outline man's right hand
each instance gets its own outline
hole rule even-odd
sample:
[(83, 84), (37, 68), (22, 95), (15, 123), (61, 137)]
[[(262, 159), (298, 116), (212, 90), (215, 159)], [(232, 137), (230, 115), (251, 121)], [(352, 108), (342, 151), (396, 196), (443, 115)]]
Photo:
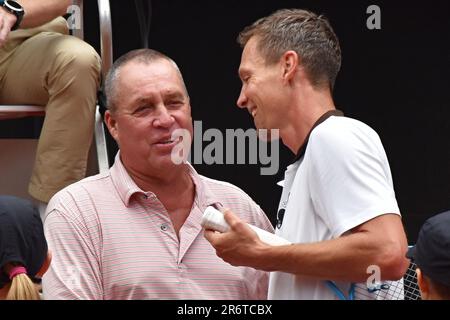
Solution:
[(16, 23), (17, 17), (14, 15), (8, 12), (3, 8), (0, 8), (0, 49), (6, 41), (6, 40), (11, 29), (14, 25)]
[(248, 266), (257, 269), (263, 269), (263, 266), (258, 265), (257, 255), (269, 246), (261, 242), (261, 241), (256, 233), (244, 222), (230, 210), (226, 210), (223, 216), (230, 227), (229, 231), (222, 233), (218, 233), (212, 230), (205, 230), (204, 235), (206, 238), (216, 250), (217, 256), (233, 266)]

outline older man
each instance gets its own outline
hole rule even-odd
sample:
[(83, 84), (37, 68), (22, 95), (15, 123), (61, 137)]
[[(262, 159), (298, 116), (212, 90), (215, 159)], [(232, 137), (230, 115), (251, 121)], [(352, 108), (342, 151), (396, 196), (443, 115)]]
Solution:
[(173, 152), (180, 140), (173, 137), (178, 129), (192, 137), (192, 122), (189, 98), (180, 72), (173, 61), (159, 52), (143, 49), (130, 52), (116, 61), (106, 80), (105, 87), (109, 109), (106, 113), (106, 124), (120, 148), (114, 165), (108, 173), (87, 178), (66, 188), (54, 196), (48, 206), (45, 224), (49, 245), (54, 253), (53, 264), (43, 281), (45, 298), (55, 299), (265, 299), (267, 294), (268, 273), (245, 267), (233, 267), (216, 256), (214, 250), (204, 238), (200, 223), (203, 211), (211, 205), (228, 207), (239, 213), (243, 220), (268, 230), (273, 229), (265, 214), (245, 193), (233, 185), (201, 176), (187, 163), (174, 161)]

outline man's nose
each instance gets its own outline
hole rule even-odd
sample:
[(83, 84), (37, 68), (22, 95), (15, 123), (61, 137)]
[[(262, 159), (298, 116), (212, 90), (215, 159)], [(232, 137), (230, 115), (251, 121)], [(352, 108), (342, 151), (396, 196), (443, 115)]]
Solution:
[(174, 117), (172, 115), (169, 111), (164, 105), (157, 109), (159, 109), (158, 115), (157, 115), (155, 120), (154, 121), (154, 126), (159, 127), (170, 127), (175, 121)]
[(246, 108), (247, 100), (247, 98), (244, 92), (244, 87), (242, 87), (241, 90), (240, 94), (237, 101), (237, 106), (240, 108)]

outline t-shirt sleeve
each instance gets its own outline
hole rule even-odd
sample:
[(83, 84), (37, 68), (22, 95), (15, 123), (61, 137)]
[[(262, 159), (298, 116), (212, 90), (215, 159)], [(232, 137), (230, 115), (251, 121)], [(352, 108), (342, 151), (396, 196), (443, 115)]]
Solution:
[(378, 135), (371, 129), (362, 130), (358, 128), (342, 129), (337, 132), (328, 128), (324, 130), (318, 130), (317, 134), (311, 135), (306, 156), (310, 157), (308, 174), (308, 178), (312, 201), (318, 213), (330, 229), (334, 237), (338, 237), (347, 231), (377, 216), (389, 213), (399, 214), (399, 210), (395, 196), (388, 161), (384, 150)]

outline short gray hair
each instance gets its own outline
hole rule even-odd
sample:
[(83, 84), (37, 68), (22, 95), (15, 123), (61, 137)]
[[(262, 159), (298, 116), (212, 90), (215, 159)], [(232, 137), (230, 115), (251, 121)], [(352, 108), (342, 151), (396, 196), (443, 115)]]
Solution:
[(164, 59), (172, 63), (175, 68), (179, 74), (185, 90), (187, 96), (187, 90), (183, 78), (179, 69), (176, 63), (170, 58), (164, 54), (155, 50), (151, 49), (136, 49), (138, 50), (133, 50), (123, 55), (116, 60), (111, 68), (107, 74), (104, 83), (104, 92), (106, 100), (106, 105), (110, 112), (115, 112), (117, 109), (116, 100), (117, 102), (117, 90), (116, 86), (119, 78), (121, 68), (130, 62), (134, 62), (146, 64), (150, 64), (162, 59)]
[(252, 36), (256, 36), (258, 40), (258, 49), (265, 59), (266, 63), (271, 64), (277, 62), (284, 53), (289, 50), (295, 51), (300, 57), (309, 79), (312, 85), (319, 88), (328, 87), (332, 90), (339, 70), (341, 65), (341, 51), (338, 39), (327, 19), (309, 11), (298, 9), (283, 9), (277, 11), (270, 15), (260, 19), (251, 25), (246, 27), (239, 35), (237, 41), (243, 48)]

